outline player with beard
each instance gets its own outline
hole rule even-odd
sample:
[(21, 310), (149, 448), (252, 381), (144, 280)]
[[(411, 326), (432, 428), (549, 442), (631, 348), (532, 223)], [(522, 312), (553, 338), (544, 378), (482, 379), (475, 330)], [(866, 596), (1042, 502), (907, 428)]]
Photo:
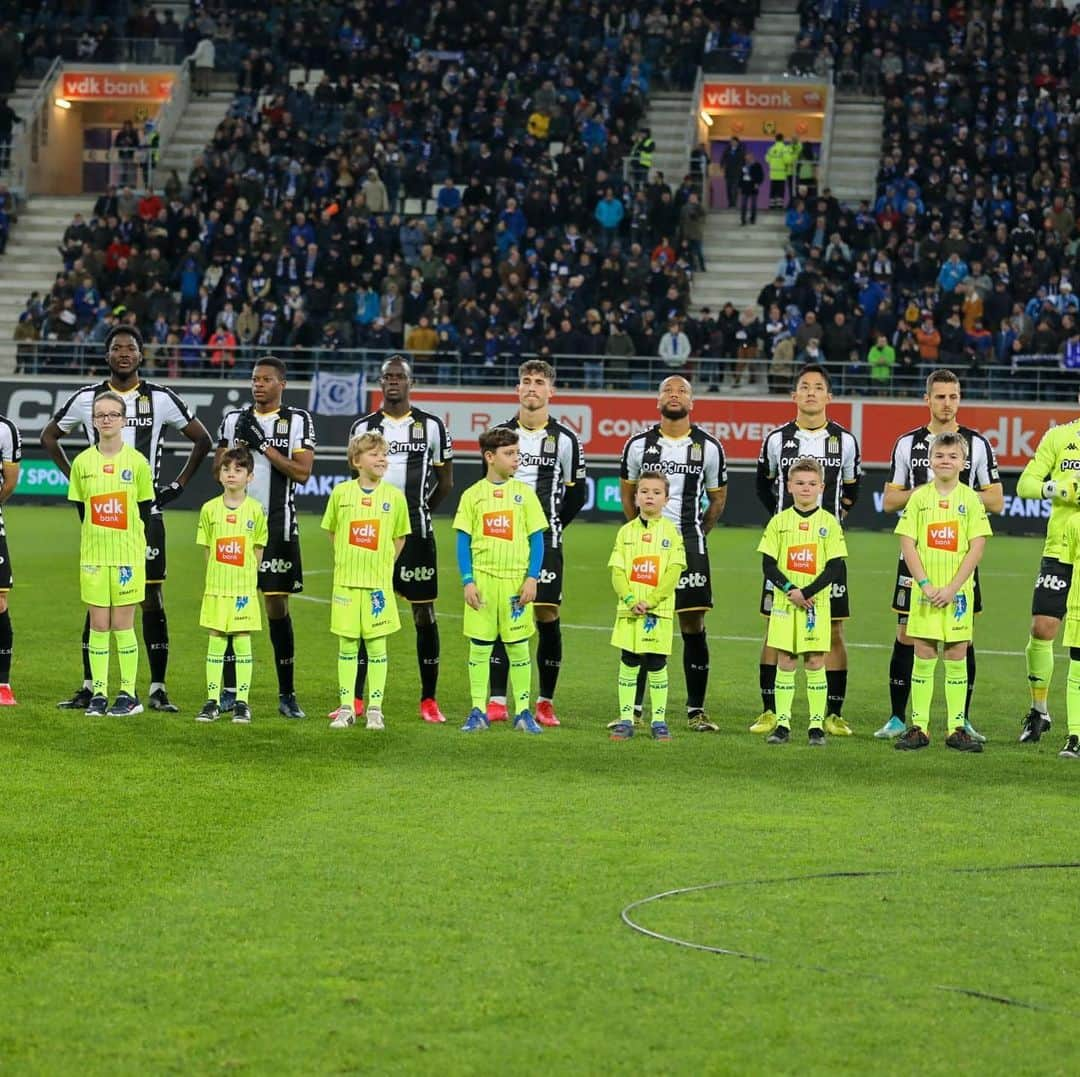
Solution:
[[(176, 712), (178, 708), (169, 700), (165, 683), (169, 654), (169, 639), (162, 589), (166, 574), (166, 549), (164, 519), (161, 510), (179, 496), (213, 446), (208, 432), (178, 395), (165, 386), (143, 380), (139, 372), (143, 357), (142, 336), (134, 326), (123, 325), (112, 328), (104, 341), (109, 377), (103, 382), (82, 387), (69, 398), (41, 433), (41, 444), (64, 474), (70, 478), (70, 462), (59, 440), (80, 425), (90, 445), (98, 443), (93, 421), (93, 401), (102, 391), (115, 391), (123, 399), (127, 415), (122, 440), (144, 455), (149, 463), (156, 496), (146, 528), (147, 557), (145, 594), (142, 603), (142, 626), (150, 671), (149, 708), (164, 712)], [(177, 430), (192, 443), (188, 458), (178, 476), (168, 484), (161, 481), (161, 461), (165, 431), (170, 427)], [(90, 620), (88, 615), (84, 625), (82, 648), (84, 683), (71, 699), (58, 703), (59, 708), (84, 711), (90, 702), (92, 679), (89, 661)]]
[[(689, 381), (675, 374), (661, 381), (658, 394), (659, 424), (630, 438), (623, 449), (621, 468), (621, 499), (627, 521), (637, 516), (635, 497), (638, 479), (645, 471), (667, 475), (671, 492), (662, 514), (678, 526), (684, 542), (687, 565), (676, 588), (675, 607), (684, 644), (683, 659), (689, 729), (700, 732), (718, 731), (718, 727), (704, 712), (709, 668), (709, 655), (704, 615), (712, 606), (711, 577), (706, 538), (722, 514), (727, 498), (727, 475), (724, 451), (719, 441), (691, 422), (693, 391)], [(647, 676), (643, 666), (639, 675), (634, 710), (635, 722), (641, 714)], [(704, 512), (701, 507), (703, 492), (709, 502)]]

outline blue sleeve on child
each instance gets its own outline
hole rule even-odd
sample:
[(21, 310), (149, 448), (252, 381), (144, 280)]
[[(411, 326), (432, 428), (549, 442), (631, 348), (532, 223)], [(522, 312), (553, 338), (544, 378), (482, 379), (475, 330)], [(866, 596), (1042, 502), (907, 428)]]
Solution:
[(463, 583), (473, 582), (473, 564), (471, 542), (471, 535), (458, 529), (457, 534), (457, 544), (456, 548), (458, 567)]
[(529, 535), (529, 563), (527, 575), (538, 580), (543, 561), (544, 551), (543, 531), (536, 531)]

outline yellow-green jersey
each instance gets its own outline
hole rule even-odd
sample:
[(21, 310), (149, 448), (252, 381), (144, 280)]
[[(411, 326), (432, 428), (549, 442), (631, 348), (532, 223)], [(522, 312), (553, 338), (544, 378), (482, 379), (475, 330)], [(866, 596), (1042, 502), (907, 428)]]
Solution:
[(197, 544), (208, 548), (204, 594), (219, 596), (256, 596), (259, 561), (254, 551), (264, 549), (268, 540), (268, 526), (261, 504), (248, 495), (239, 507), (231, 508), (224, 503), (224, 498), (220, 496), (202, 505), (197, 526)]
[[(618, 532), (608, 564), (608, 568), (622, 568), (629, 582), (630, 591), (636, 602), (643, 601), (650, 604), (650, 614), (663, 618), (671, 618), (674, 613), (674, 591), (654, 606), (652, 601), (657, 587), (674, 565), (681, 571), (686, 568), (686, 554), (680, 531), (668, 518), (662, 516), (649, 522), (639, 517), (623, 525)], [(619, 616), (634, 617), (630, 602), (619, 602)]]
[[(800, 513), (796, 508), (790, 507), (773, 516), (769, 521), (756, 550), (775, 559), (779, 570), (798, 590), (805, 588), (821, 575), (830, 560), (847, 557), (846, 543), (842, 528), (836, 516), (820, 507), (807, 514)], [(782, 590), (775, 589), (772, 609), (784, 609), (792, 605)], [(829, 589), (825, 588), (815, 599), (815, 605), (830, 598)]]
[(145, 531), (139, 508), (140, 502), (151, 502), (155, 496), (150, 467), (145, 456), (126, 443), (115, 456), (105, 457), (95, 445), (77, 454), (72, 464), (67, 499), (84, 504), (80, 546), (80, 564), (122, 566), (143, 565), (146, 557)]
[(372, 489), (364, 489), (358, 480), (349, 480), (335, 486), (328, 501), (321, 524), (322, 528), (334, 535), (334, 586), (392, 590), (394, 565), (396, 556), (395, 540), (411, 534), (408, 505), (402, 492), (386, 481), (381, 481)]
[[(1023, 469), (1017, 485), (1017, 495), (1024, 498), (1043, 498), (1042, 488), (1045, 482), (1052, 481), (1063, 487), (1080, 490), (1080, 418), (1052, 428), (1041, 439), (1034, 456)], [(1079, 496), (1074, 496), (1069, 502), (1053, 498), (1043, 553), (1044, 557), (1065, 561), (1065, 532), (1070, 521), (1080, 513)]]
[[(1080, 514), (1074, 514), (1066, 524), (1063, 545), (1063, 550), (1059, 558), (1062, 562), (1075, 566), (1080, 560)], [(1080, 574), (1074, 571), (1072, 578), (1073, 584), (1069, 589), (1067, 599), (1067, 617), (1071, 620), (1080, 619)]]
[(467, 489), (461, 497), (452, 527), (471, 536), (473, 572), (513, 581), (523, 581), (529, 564), (529, 535), (547, 529), (548, 523), (541, 504), (534, 491), (524, 483), (512, 478), (503, 483), (495, 483), (484, 478)]
[[(895, 534), (913, 539), (920, 556), (926, 577), (934, 587), (948, 586), (969, 550), (973, 538), (991, 536), (992, 531), (985, 509), (977, 493), (965, 484), (959, 482), (951, 492), (943, 495), (932, 482), (914, 490), (895, 528)], [(968, 589), (974, 584), (970, 576), (963, 588)]]

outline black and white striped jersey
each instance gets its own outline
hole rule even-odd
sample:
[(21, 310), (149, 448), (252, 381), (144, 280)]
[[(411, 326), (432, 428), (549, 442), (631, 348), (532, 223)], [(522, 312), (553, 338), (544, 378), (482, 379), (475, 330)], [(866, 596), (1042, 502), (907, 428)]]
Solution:
[[(934, 435), (924, 426), (901, 435), (894, 444), (889, 484), (905, 490), (912, 490), (933, 480), (933, 474), (930, 468), (930, 444)], [(967, 443), (968, 451), (967, 459), (960, 474), (960, 481), (977, 491), (1001, 482), (993, 448), (983, 435), (971, 428), (959, 426), (957, 431)]]
[[(19, 464), (22, 459), (22, 446), (20, 433), (14, 423), (5, 416), (0, 415), (0, 464)], [(0, 538), (6, 537), (6, 530), (3, 520), (2, 506), (0, 506)]]
[(93, 401), (98, 394), (107, 390), (117, 392), (125, 401), (126, 417), (123, 440), (147, 459), (155, 486), (160, 485), (160, 468), (166, 427), (182, 431), (192, 420), (193, 414), (181, 397), (167, 387), (142, 380), (132, 389), (120, 392), (106, 380), (100, 383), (85, 386), (75, 391), (62, 406), (53, 418), (62, 431), (69, 432), (81, 426), (89, 444), (96, 444), (98, 438), (92, 422)]
[[(256, 421), (271, 445), (289, 459), (301, 451), (315, 451), (314, 427), (310, 414), (302, 409), (282, 405), (277, 411), (260, 414), (250, 405), (246, 408), (228, 412), (223, 418), (218, 434), (218, 447), (229, 447), (245, 443), (236, 437), (236, 424), (243, 411), (252, 412)], [(271, 541), (290, 540), (298, 536), (294, 481), (272, 466), (264, 454), (254, 453), (255, 469), (249, 492), (261, 505), (266, 516)]]
[(517, 417), (497, 425), (518, 433), (520, 462), (514, 477), (532, 488), (537, 495), (549, 524), (549, 530), (544, 533), (545, 546), (560, 547), (562, 538), (560, 515), (566, 487), (586, 482), (586, 464), (580, 439), (571, 429), (551, 418), (544, 427), (533, 429), (521, 425)]
[(824, 489), (821, 505), (840, 519), (844, 509), (842, 499), (855, 500), (861, 475), (861, 462), (859, 446), (853, 434), (839, 423), (828, 421), (821, 427), (813, 430), (800, 427), (794, 419), (772, 430), (763, 441), (757, 467), (757, 485), (759, 497), (770, 513), (775, 514), (791, 506), (793, 502), (787, 487), (788, 473), (791, 465), (801, 457), (813, 457), (821, 463), (824, 473)]
[(385, 479), (400, 490), (406, 498), (413, 534), (427, 537), (431, 531), (431, 517), (429, 499), (438, 482), (434, 469), (443, 466), (453, 458), (452, 441), (442, 420), (419, 408), (413, 407), (406, 415), (396, 419), (379, 410), (358, 418), (350, 428), (349, 439), (368, 431), (380, 432), (389, 444), (388, 466)]
[(630, 438), (624, 447), (621, 462), (621, 479), (636, 483), (643, 472), (658, 472), (667, 476), (670, 488), (669, 499), (662, 513), (678, 526), (687, 550), (705, 551), (705, 540), (702, 524), (704, 495), (728, 485), (725, 454), (719, 441), (699, 427), (691, 425), (689, 432), (681, 438), (671, 438), (663, 435), (659, 424)]

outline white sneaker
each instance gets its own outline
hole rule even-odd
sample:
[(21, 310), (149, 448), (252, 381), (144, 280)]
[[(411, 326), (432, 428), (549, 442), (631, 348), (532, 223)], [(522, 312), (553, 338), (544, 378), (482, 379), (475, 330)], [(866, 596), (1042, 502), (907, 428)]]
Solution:
[(348, 728), (355, 725), (355, 715), (352, 709), (346, 706), (341, 706), (337, 710), (333, 719), (330, 723), (330, 728), (337, 729), (341, 729)]
[(372, 707), (367, 710), (366, 725), (367, 730), (385, 730), (383, 715), (381, 709), (376, 707)]

